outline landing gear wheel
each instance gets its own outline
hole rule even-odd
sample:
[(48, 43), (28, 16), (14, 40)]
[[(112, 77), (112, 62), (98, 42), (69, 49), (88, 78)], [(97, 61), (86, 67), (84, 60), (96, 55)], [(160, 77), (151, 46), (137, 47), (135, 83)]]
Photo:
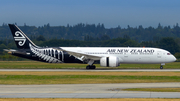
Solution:
[(163, 66), (160, 66), (160, 69), (163, 69)]
[(90, 66), (89, 64), (87, 67), (86, 65), (86, 69), (96, 69), (96, 66), (94, 65)]
[(85, 69), (90, 69), (90, 65), (89, 65), (85, 67), (87, 68)]
[(92, 64), (91, 69), (96, 69), (96, 67), (97, 66), (93, 65)]

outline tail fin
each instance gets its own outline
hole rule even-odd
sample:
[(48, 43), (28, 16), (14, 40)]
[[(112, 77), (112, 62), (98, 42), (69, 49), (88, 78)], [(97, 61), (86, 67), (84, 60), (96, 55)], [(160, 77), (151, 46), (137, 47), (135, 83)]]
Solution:
[(9, 24), (10, 29), (14, 38), (14, 40), (16, 44), (17, 48), (22, 49), (29, 49), (30, 48), (29, 45), (30, 44), (34, 46), (35, 47), (39, 47), (37, 46), (23, 33), (17, 26), (13, 24)]

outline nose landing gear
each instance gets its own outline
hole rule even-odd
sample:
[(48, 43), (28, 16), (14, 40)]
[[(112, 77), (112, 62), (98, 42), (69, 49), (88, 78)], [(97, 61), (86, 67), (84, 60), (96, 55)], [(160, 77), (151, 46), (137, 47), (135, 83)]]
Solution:
[(161, 64), (160, 69), (163, 69), (163, 66)]
[(161, 63), (160, 68), (161, 69), (163, 69), (163, 65), (165, 65), (165, 63)]

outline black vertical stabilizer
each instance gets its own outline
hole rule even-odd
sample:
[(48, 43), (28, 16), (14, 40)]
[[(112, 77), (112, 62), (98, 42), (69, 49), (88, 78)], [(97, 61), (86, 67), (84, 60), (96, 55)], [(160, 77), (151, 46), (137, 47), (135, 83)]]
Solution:
[(30, 44), (34, 46), (35, 47), (39, 47), (37, 46), (23, 33), (17, 26), (13, 24), (9, 24), (10, 29), (12, 33), (14, 40), (16, 44), (17, 48), (22, 49), (29, 49), (30, 48), (29, 45)]

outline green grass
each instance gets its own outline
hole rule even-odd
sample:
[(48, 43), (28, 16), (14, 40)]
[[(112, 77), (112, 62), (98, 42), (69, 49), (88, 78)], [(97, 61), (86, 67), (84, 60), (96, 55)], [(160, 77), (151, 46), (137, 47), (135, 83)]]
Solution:
[(125, 76), (105, 75), (0, 75), (0, 84), (86, 84), (103, 83), (143, 83), (141, 82), (146, 83), (163, 82), (180, 82), (180, 76)]
[(127, 89), (122, 89), (125, 91), (144, 91), (157, 92), (180, 92), (180, 88), (129, 88)]
[[(88, 65), (87, 64), (83, 64), (69, 63), (61, 63), (57, 64), (49, 63), (40, 62), (30, 61), (1, 61), (0, 64), (0, 69), (9, 68), (14, 69), (33, 68), (31, 69), (38, 68), (50, 68), (54, 69), (57, 68), (55, 69), (68, 68), (84, 68)], [(99, 64), (95, 64), (97, 68), (98, 70), (98, 68), (113, 69), (121, 68), (122, 69), (159, 69), (160, 65), (161, 64), (122, 64), (118, 67), (112, 68), (102, 67), (101, 68)], [(176, 69), (180, 68), (180, 62), (174, 62), (172, 63), (168, 63), (163, 67), (166, 69)]]
[(53, 69), (60, 68), (58, 69), (63, 68), (77, 68), (86, 67), (86, 64), (79, 64), (73, 63), (69, 64), (68, 62), (68, 64), (60, 63), (62, 64), (58, 63), (60, 64), (54, 63), (46, 63), (42, 62), (30, 61), (2, 61), (0, 62), (0, 66), (1, 70), (2, 68), (6, 69), (4, 68), (15, 69), (30, 69), (43, 68), (41, 69), (51, 68)]
[[(152, 72), (150, 73), (154, 75), (145, 75), (148, 73), (138, 72), (135, 76), (134, 72), (130, 72), (127, 74), (133, 74), (131, 75), (127, 75), (126, 73), (122, 75), (116, 75), (122, 72), (114, 74), (108, 72), (107, 74), (102, 75), (94, 74), (90, 75), (82, 74), (75, 74), (69, 75), (65, 73), (61, 75), (50, 75), (52, 74), (46, 75), (26, 74), (21, 75), (19, 74), (0, 74), (0, 84), (77, 84), (82, 83), (86, 84), (101, 83), (146, 83), (165, 82), (180, 82), (180, 78), (179, 74), (175, 75), (172, 72), (171, 75), (158, 75), (157, 73), (153, 74)], [(70, 64), (72, 63), (66, 64), (55, 64), (39, 62), (29, 61), (2, 61), (0, 62), (0, 66), (1, 70), (3, 68), (20, 69), (27, 68), (53, 68), (51, 69), (60, 68), (85, 68), (87, 64)], [(123, 68), (128, 69), (133, 68), (131, 69), (143, 68), (147, 69), (154, 68), (159, 69), (159, 64), (122, 64), (120, 67), (112, 68), (109, 69)], [(173, 63), (169, 63), (164, 66), (164, 68), (169, 68), (167, 69), (174, 68), (180, 68), (180, 62), (175, 62)], [(108, 69), (110, 68), (105, 67), (100, 67), (98, 63), (97, 68), (97, 69), (101, 68)], [(144, 74), (143, 75), (139, 75), (142, 74)]]

